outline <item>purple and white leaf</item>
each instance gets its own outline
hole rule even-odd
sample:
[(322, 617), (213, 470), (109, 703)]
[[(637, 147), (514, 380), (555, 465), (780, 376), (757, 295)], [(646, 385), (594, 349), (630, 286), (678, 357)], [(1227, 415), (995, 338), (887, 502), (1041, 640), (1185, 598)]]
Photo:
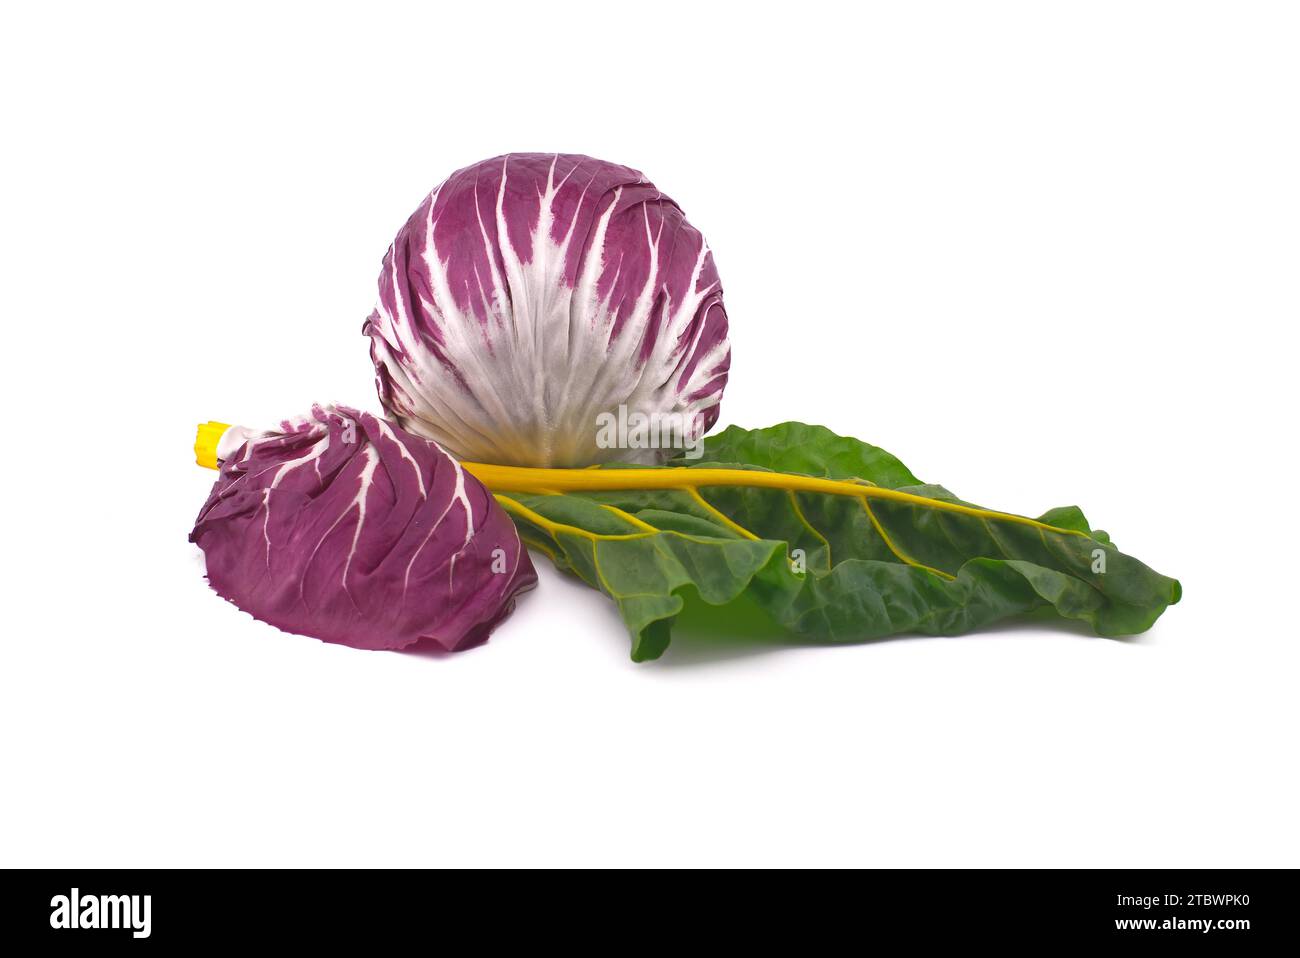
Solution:
[(229, 429), (218, 446), (221, 472), (189, 538), (204, 550), (209, 581), (217, 592), (257, 618), (288, 631), (364, 649), (399, 649), (427, 639), (452, 652), (481, 642), (512, 609), (516, 595), (536, 584), (535, 571), (512, 522), (486, 489), (438, 445), (373, 416), (340, 406), (316, 406), (308, 416), (284, 421), (276, 432)]

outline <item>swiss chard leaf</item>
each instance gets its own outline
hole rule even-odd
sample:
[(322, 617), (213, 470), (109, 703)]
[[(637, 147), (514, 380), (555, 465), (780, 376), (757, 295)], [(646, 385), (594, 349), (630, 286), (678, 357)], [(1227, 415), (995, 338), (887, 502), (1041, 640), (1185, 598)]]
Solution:
[(523, 470), (469, 464), (515, 520), (525, 541), (614, 600), (632, 636), (633, 660), (657, 658), (668, 647), (672, 625), (692, 593), (711, 605), (726, 607), (744, 597), (790, 635), (808, 642), (851, 643), (907, 632), (953, 636), (1045, 607), (1060, 617), (1085, 621), (1101, 636), (1144, 632), (1180, 594), (1180, 585), (1117, 550), (1075, 507), (1057, 508), (1035, 519), (974, 507), (939, 486), (922, 484), (901, 462), (883, 450), (816, 426), (787, 423), (759, 431), (730, 428), (706, 441), (704, 462), (678, 461), (653, 469)]

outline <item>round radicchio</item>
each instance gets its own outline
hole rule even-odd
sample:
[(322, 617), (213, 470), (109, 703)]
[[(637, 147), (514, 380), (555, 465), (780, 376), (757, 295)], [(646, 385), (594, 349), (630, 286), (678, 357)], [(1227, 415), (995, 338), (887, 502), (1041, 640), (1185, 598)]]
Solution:
[(340, 406), (316, 406), (308, 416), (284, 421), (279, 431), (258, 433), (231, 428), (218, 446), (220, 474), (189, 538), (204, 550), (209, 581), (217, 592), (250, 614), (284, 630), (364, 649), (399, 649), (428, 638), (450, 652), (481, 643), (513, 607), (515, 596), (536, 584), (535, 570), (511, 520), (482, 485), (436, 444), (371, 415)]
[(512, 154), (476, 163), (453, 174), (428, 196), (397, 235), (383, 262), (377, 307), (366, 322), (381, 402), (393, 418), (411, 432), (434, 439), (463, 460), (543, 467), (581, 466), (614, 460), (651, 463), (695, 445), (716, 420), (731, 358), (722, 290), (709, 246), (676, 204), (636, 170), (580, 155)]

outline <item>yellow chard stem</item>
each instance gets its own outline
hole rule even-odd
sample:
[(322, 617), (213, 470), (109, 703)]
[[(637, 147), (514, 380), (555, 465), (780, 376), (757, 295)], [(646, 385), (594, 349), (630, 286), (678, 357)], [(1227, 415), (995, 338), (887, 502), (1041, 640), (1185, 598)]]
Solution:
[(504, 493), (549, 494), (569, 492), (631, 491), (659, 489), (690, 492), (705, 487), (736, 486), (847, 496), (864, 500), (876, 499), (909, 504), (981, 518), (1016, 523), (1052, 532), (1087, 537), (1084, 533), (1057, 527), (1022, 516), (960, 504), (875, 486), (794, 474), (743, 469), (714, 468), (596, 469), (561, 469), (520, 467), (468, 462), (462, 462), (463, 467), (493, 492)]
[[(462, 466), (494, 493), (554, 494), (572, 492), (671, 490), (685, 492), (744, 538), (756, 538), (753, 533), (730, 520), (700, 496), (699, 488), (733, 486), (855, 497), (861, 501), (876, 499), (909, 504), (991, 520), (1010, 522), (1057, 533), (1087, 537), (1085, 533), (1056, 527), (1022, 516), (940, 500), (858, 482), (834, 480), (795, 474), (734, 468), (692, 468), (564, 469), (521, 467), (463, 461)], [(220, 437), (228, 427), (224, 423), (211, 422), (200, 427), (195, 447), (198, 463), (209, 468), (217, 468), (216, 448)]]

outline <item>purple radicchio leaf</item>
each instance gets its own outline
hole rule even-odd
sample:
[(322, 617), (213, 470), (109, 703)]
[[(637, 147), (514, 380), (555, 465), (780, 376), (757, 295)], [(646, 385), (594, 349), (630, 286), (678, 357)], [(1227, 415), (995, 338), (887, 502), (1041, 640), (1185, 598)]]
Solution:
[(250, 614), (283, 630), (364, 649), (399, 649), (428, 638), (451, 652), (480, 643), (513, 608), (515, 596), (536, 584), (536, 573), (511, 521), (485, 488), (439, 446), (376, 417), (341, 406), (315, 406), (309, 416), (282, 422), (281, 431), (255, 434), (230, 430), (239, 447), (220, 449), (227, 457), (189, 538), (204, 550), (209, 581), (217, 592)]
[(580, 155), (524, 153), (486, 160), (452, 174), (426, 198), (400, 231), (383, 261), (377, 306), (362, 329), (370, 338), (380, 400), (393, 418), (410, 431), (436, 440), (462, 460), (541, 467), (581, 466), (617, 459), (649, 463), (663, 459), (661, 450), (612, 448), (598, 441), (598, 416), (669, 416), (690, 445), (715, 423), (731, 357), (720, 280), (708, 245), (675, 203), (636, 170)]

